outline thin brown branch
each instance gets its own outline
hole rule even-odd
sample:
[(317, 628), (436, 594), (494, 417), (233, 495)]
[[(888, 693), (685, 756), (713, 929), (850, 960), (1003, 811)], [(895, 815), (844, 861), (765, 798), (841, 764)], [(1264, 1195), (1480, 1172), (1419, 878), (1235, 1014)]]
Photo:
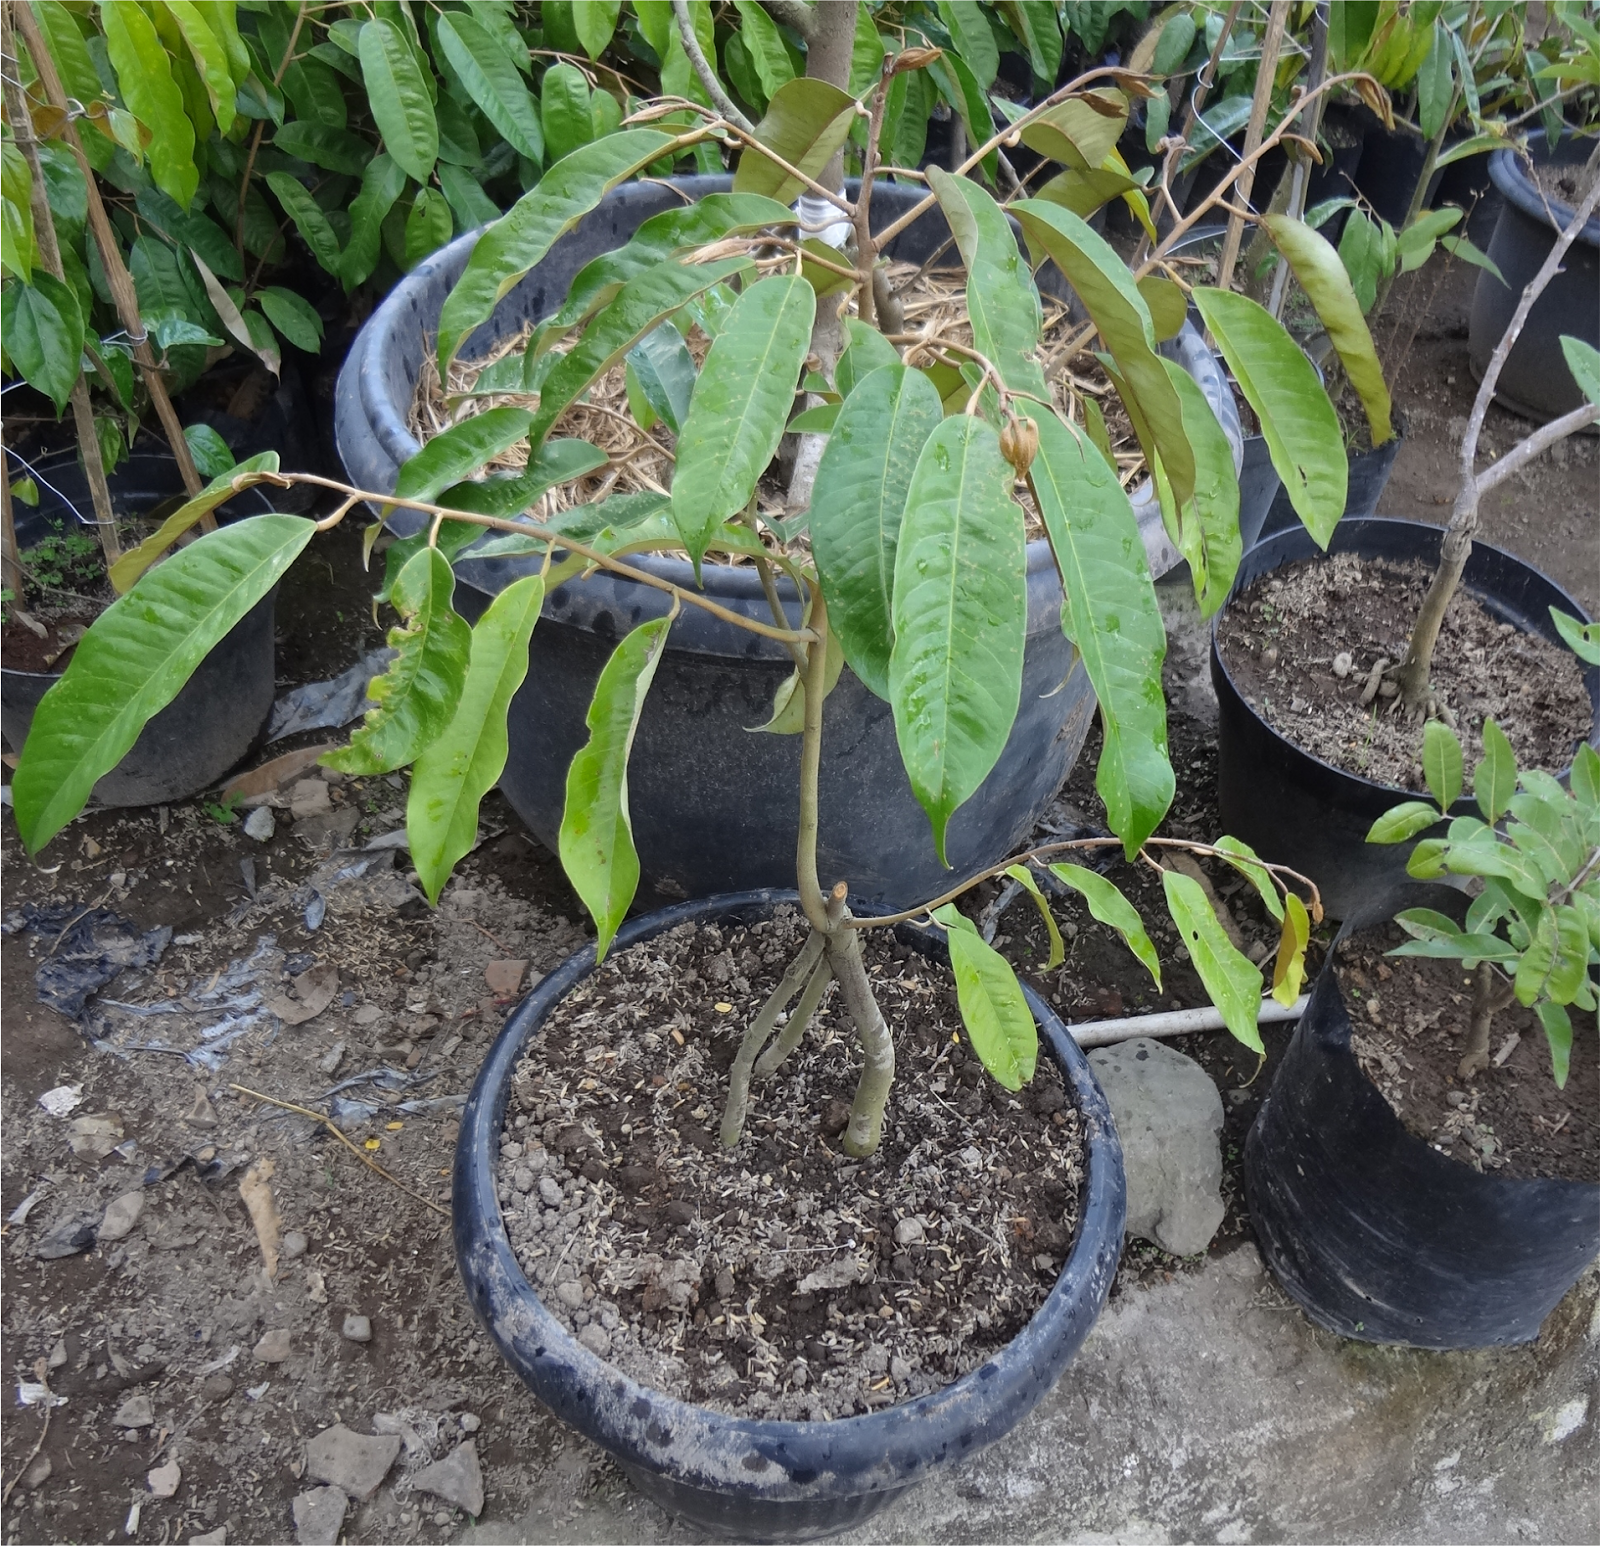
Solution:
[(696, 35), (693, 20), (686, 0), (671, 0), (673, 13), (682, 45), (696, 76), (720, 114), (731, 123), (748, 133), (754, 133), (754, 126), (728, 96), (708, 62)]

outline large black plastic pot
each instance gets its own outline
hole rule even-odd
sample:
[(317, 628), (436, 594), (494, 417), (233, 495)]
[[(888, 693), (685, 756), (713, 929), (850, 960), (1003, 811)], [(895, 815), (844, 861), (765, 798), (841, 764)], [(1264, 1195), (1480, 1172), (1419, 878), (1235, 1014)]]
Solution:
[[(1084, 1055), (1049, 1006), (1026, 989), (1029, 1006), (1084, 1122), (1088, 1160), (1076, 1239), (1056, 1285), (1027, 1326), (1001, 1353), (939, 1392), (871, 1414), (828, 1422), (779, 1422), (737, 1418), (672, 1399), (632, 1381), (581, 1346), (544, 1307), (515, 1260), (497, 1202), (496, 1163), (514, 1069), (556, 1004), (595, 969), (591, 945), (550, 974), (514, 1011), (483, 1064), (463, 1114), (454, 1165), (453, 1206), (455, 1250), (468, 1298), (492, 1339), (525, 1383), (557, 1416), (613, 1455), (647, 1497), (707, 1532), (748, 1540), (805, 1540), (844, 1530), (875, 1513), (906, 1489), (1001, 1438), (1025, 1417), (1070, 1363), (1106, 1300), (1119, 1260), (1126, 1207), (1121, 1150), (1108, 1105)], [(686, 922), (763, 919), (797, 895), (772, 889), (681, 904), (630, 922), (619, 932), (613, 949), (626, 949)], [(933, 955), (942, 947), (917, 931), (906, 940)]]
[[(1263, 1254), (1282, 1285), (1316, 1323), (1345, 1337), (1435, 1349), (1462, 1349), (1523, 1343), (1537, 1337), (1541, 1323), (1600, 1249), (1600, 1185), (1566, 1180), (1520, 1179), (1481, 1173), (1442, 1154), (1406, 1128), (1360, 1068), (1352, 1052), (1350, 1017), (1331, 962), (1323, 970), (1245, 1144), (1245, 1179), (1251, 1219)], [(1448, 887), (1407, 885), (1369, 899), (1345, 924), (1338, 939), (1409, 906), (1427, 906), (1462, 918), (1467, 899)]]
[[(260, 734), (274, 697), (274, 591), (257, 604), (206, 657), (170, 704), (151, 719), (122, 761), (94, 785), (93, 798), (102, 805), (122, 807), (155, 804), (184, 799), (211, 785), (245, 756)], [(92, 501), (77, 453), (64, 453), (36, 465), (40, 496), (38, 507), (16, 506), (18, 544), (23, 553), (53, 531), (93, 531), (80, 524), (79, 511), (92, 520)], [(130, 455), (110, 479), (113, 507), (120, 513), (138, 516), (183, 493), (182, 475), (170, 454)], [(37, 705), (62, 674), (0, 669), (0, 733), (13, 753), (22, 751)], [(237, 496), (217, 512), (224, 521), (274, 509), (266, 491), (258, 488)]]
[[(686, 607), (673, 628), (640, 721), (630, 765), (630, 810), (644, 877), (666, 895), (702, 895), (789, 883), (794, 873), (799, 738), (750, 733), (770, 718), (773, 696), (793, 665), (783, 648)], [(585, 715), (595, 682), (616, 640), (637, 623), (667, 611), (667, 596), (634, 582), (598, 573), (550, 595), (531, 642), (529, 673), (510, 710), (508, 760), (500, 785), (523, 821), (550, 847), (557, 843), (570, 760), (587, 738)], [(853, 895), (899, 907), (942, 890), (952, 877), (940, 866), (898, 754), (891, 710), (846, 670), (828, 701), (824, 735), (819, 861), (825, 880), (847, 879)], [(997, 766), (950, 823), (947, 853), (956, 874), (972, 873), (1004, 855), (1026, 835), (1069, 771), (1088, 730), (1095, 700), (1081, 662), (1060, 631), (1060, 583), (1048, 544), (1037, 542), (1028, 552), (1028, 629), (1020, 712)], [(417, 377), (443, 305), (477, 238), (468, 234), (427, 260), (398, 285), (362, 331), (341, 374), (335, 410), (340, 456), (357, 486), (388, 492), (400, 465), (419, 448), (405, 425)], [(479, 352), (557, 309), (583, 263), (624, 243), (643, 220), (682, 201), (673, 187), (640, 182), (614, 189), (506, 298), (469, 346)], [(530, 564), (507, 559), (462, 563), (456, 605), (473, 616)], [(748, 568), (706, 565), (704, 589), (724, 605), (761, 619), (771, 617), (756, 574)], [(895, 238), (891, 256), (921, 262), (946, 240), (948, 225), (936, 209)], [(916, 203), (919, 191), (880, 183), (872, 200), (873, 220), (886, 225)], [(695, 583), (687, 562), (648, 554), (631, 561), (685, 586)], [(728, 188), (727, 177), (681, 179), (676, 187), (693, 198)], [(1040, 285), (1070, 295), (1053, 265), (1040, 273)], [(780, 587), (796, 621), (799, 601), (785, 579)], [(415, 529), (402, 514), (391, 525)]]
[[(1218, 788), (1222, 829), (1247, 842), (1266, 859), (1291, 866), (1317, 882), (1325, 908), (1335, 919), (1352, 915), (1371, 897), (1403, 881), (1410, 845), (1371, 845), (1364, 839), (1377, 817), (1413, 794), (1341, 770), (1294, 745), (1261, 718), (1228, 672), (1217, 644), (1217, 629), (1227, 614), (1225, 608), (1212, 627), (1211, 673), (1219, 704)], [(1477, 541), (1466, 565), (1462, 585), (1495, 616), (1521, 630), (1559, 642), (1548, 612), (1552, 605), (1585, 619), (1583, 608), (1550, 579), (1512, 555)], [(1443, 529), (1408, 521), (1378, 518), (1341, 520), (1327, 551), (1356, 553), (1365, 558), (1437, 563)], [(1298, 527), (1266, 539), (1243, 557), (1235, 593), (1274, 568), (1319, 555), (1310, 535)], [(1585, 667), (1584, 680), (1592, 702), (1600, 712), (1600, 667)], [(1600, 714), (1588, 739), (1600, 747)], [(1457, 808), (1463, 815), (1477, 809), (1468, 797)]]
[[(1534, 305), (1502, 369), (1496, 387), (1497, 402), (1538, 422), (1554, 418), (1582, 405), (1584, 397), (1566, 365), (1559, 340), (1564, 333), (1600, 348), (1600, 217), (1592, 216), (1568, 249), (1561, 268)], [(1521, 300), (1522, 293), (1548, 257), (1557, 235), (1574, 217), (1574, 208), (1552, 197), (1548, 202), (1513, 151), (1504, 149), (1491, 155), (1488, 172), (1505, 200), (1487, 251), (1504, 276), (1504, 284), (1486, 269), (1478, 275), (1469, 324), (1470, 366), (1479, 380)], [(1585, 162), (1593, 142), (1567, 137), (1550, 153), (1537, 156), (1540, 165), (1571, 165)]]

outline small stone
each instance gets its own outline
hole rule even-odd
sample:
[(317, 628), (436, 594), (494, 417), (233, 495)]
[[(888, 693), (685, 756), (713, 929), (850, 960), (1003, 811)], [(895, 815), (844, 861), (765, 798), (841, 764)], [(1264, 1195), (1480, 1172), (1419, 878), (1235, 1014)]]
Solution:
[(271, 807), (259, 806), (244, 821), (242, 829), (246, 836), (262, 844), (270, 840), (275, 834), (275, 820)]
[(114, 1426), (124, 1429), (134, 1429), (152, 1426), (155, 1419), (153, 1404), (147, 1395), (134, 1395), (125, 1399), (114, 1415), (112, 1421)]
[(47, 1360), (47, 1367), (52, 1370), (63, 1366), (68, 1360), (68, 1354), (64, 1338), (58, 1340), (52, 1349)]
[(531, 1192), (535, 1184), (535, 1175), (532, 1169), (524, 1165), (519, 1165), (513, 1172), (512, 1184), (517, 1192), (524, 1194)]
[(378, 1022), (383, 1016), (384, 1010), (377, 1004), (368, 1003), (361, 1006), (356, 1010), (353, 1017), (355, 1024), (364, 1027), (370, 1026)]
[(597, 1323), (591, 1322), (578, 1332), (577, 1339), (581, 1345), (601, 1359), (609, 1356), (611, 1341), (609, 1333)]
[(718, 1298), (725, 1301), (731, 1299), (735, 1290), (735, 1280), (731, 1271), (725, 1267), (721, 1267), (717, 1271), (714, 1278), (714, 1285)]
[(181, 1469), (175, 1460), (169, 1460), (166, 1464), (147, 1473), (147, 1485), (151, 1493), (158, 1498), (169, 1498), (175, 1495), (181, 1483), (182, 1477)]
[(1348, 677), (1353, 669), (1354, 663), (1352, 654), (1348, 652), (1341, 652), (1333, 658), (1332, 668), (1335, 675), (1342, 679)]
[(308, 1239), (301, 1231), (291, 1231), (284, 1235), (281, 1244), (281, 1257), (285, 1260), (294, 1260), (304, 1255), (308, 1248)]
[(137, 1223), (144, 1207), (145, 1198), (142, 1189), (121, 1194), (108, 1206), (97, 1231), (97, 1239), (102, 1243), (122, 1240), (131, 1232)]
[(474, 1440), (468, 1438), (443, 1460), (423, 1468), (410, 1479), (417, 1490), (430, 1493), (475, 1518), (483, 1513), (484, 1499), (483, 1479)]
[(563, 1199), (563, 1193), (559, 1184), (549, 1174), (539, 1177), (538, 1186), (539, 1194), (544, 1203), (550, 1207), (559, 1207)]
[(892, 1378), (898, 1383), (902, 1383), (909, 1379), (913, 1371), (912, 1365), (904, 1358), (897, 1355), (890, 1358), (889, 1371)]
[(345, 1054), (346, 1046), (344, 1040), (336, 1040), (320, 1060), (318, 1065), (321, 1072), (326, 1075), (331, 1075), (335, 1073)]
[(575, 1281), (560, 1282), (556, 1287), (556, 1295), (563, 1305), (574, 1310), (581, 1308), (584, 1302), (582, 1285)]
[(254, 1358), (260, 1363), (275, 1364), (284, 1362), (290, 1355), (292, 1347), (292, 1334), (288, 1329), (278, 1328), (266, 1332), (257, 1343), (253, 1351)]
[(311, 1480), (329, 1483), (357, 1501), (365, 1501), (377, 1490), (399, 1453), (402, 1441), (398, 1435), (369, 1436), (356, 1433), (339, 1423), (309, 1439), (306, 1448), (307, 1475)]
[(476, 1433), (481, 1427), (481, 1419), (473, 1413), (462, 1413), (459, 1418), (459, 1424), (463, 1431), (469, 1433)]
[(234, 1391), (234, 1382), (228, 1375), (215, 1373), (208, 1376), (201, 1382), (200, 1391), (203, 1400), (210, 1404), (226, 1400)]
[(36, 1490), (48, 1480), (53, 1471), (53, 1465), (49, 1455), (40, 1455), (34, 1459), (23, 1474), (21, 1485), (30, 1492)]
[(308, 777), (299, 781), (290, 792), (290, 812), (296, 822), (331, 812), (331, 802), (328, 785), (320, 778)]
[(898, 1221), (894, 1228), (893, 1237), (896, 1245), (907, 1246), (922, 1242), (925, 1236), (925, 1226), (919, 1218), (908, 1217)]
[(345, 1493), (338, 1486), (328, 1485), (304, 1492), (295, 1497), (292, 1507), (298, 1546), (336, 1546), (348, 1504)]
[(204, 1086), (197, 1088), (190, 1111), (183, 1118), (185, 1123), (192, 1126), (206, 1128), (217, 1126), (217, 1118)]
[(433, 1518), (434, 1525), (442, 1527), (449, 1525), (455, 1517), (453, 1511), (446, 1509), (442, 1509), (434, 1511)]
[(372, 1330), (370, 1320), (366, 1315), (350, 1314), (345, 1316), (341, 1333), (345, 1339), (354, 1342), (363, 1343), (372, 1341)]
[(527, 960), (500, 959), (489, 962), (484, 969), (485, 983), (498, 999), (511, 999), (517, 995), (528, 966)]
[(1276, 647), (1270, 647), (1263, 652), (1262, 659), (1263, 665), (1270, 669), (1276, 666), (1279, 658), (1279, 652)]

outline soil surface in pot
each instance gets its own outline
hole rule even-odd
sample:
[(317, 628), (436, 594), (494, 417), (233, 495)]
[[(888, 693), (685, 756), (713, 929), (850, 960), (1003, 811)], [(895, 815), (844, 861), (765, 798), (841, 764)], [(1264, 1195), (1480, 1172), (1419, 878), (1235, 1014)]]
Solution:
[(0, 656), (6, 669), (20, 672), (43, 673), (63, 670), (70, 659), (71, 652), (95, 619), (96, 613), (80, 605), (58, 613), (51, 612), (44, 615), (30, 609), (28, 615), (38, 623), (41, 631), (33, 630), (13, 615), (0, 632)]
[[(1231, 601), (1218, 626), (1222, 658), (1249, 705), (1281, 736), (1332, 765), (1375, 782), (1419, 791), (1425, 788), (1421, 765), (1422, 725), (1397, 710), (1386, 679), (1366, 702), (1368, 682), (1379, 661), (1399, 662), (1432, 572), (1431, 565), (1371, 561), (1349, 553), (1289, 565), (1264, 575)], [(1470, 770), (1479, 755), (1483, 720), (1493, 717), (1510, 738), (1520, 767), (1560, 773), (1570, 765), (1575, 746), (1590, 730), (1593, 710), (1572, 652), (1498, 620), (1462, 588), (1447, 611), (1433, 663), (1433, 686), (1439, 702), (1453, 715)]]
[(1581, 200), (1584, 190), (1583, 177), (1584, 165), (1580, 162), (1568, 165), (1535, 165), (1532, 173), (1535, 184), (1548, 199), (1558, 201), (1574, 209)]
[(1054, 1061), (1042, 1051), (1034, 1081), (1016, 1096), (997, 1085), (968, 1054), (948, 968), (876, 931), (863, 944), (879, 1003), (896, 1036), (899, 1065), (879, 1152), (865, 1163), (848, 1159), (839, 1145), (861, 1059), (835, 983), (800, 1047), (756, 1092), (741, 1144), (725, 1151), (717, 1139), (731, 1063), (746, 1026), (806, 940), (807, 924), (795, 908), (752, 926), (688, 924), (613, 957), (561, 1002), (518, 1070), (499, 1171), (502, 1211), (518, 1258), (546, 1304), (586, 1346), (644, 1385), (716, 1409), (769, 1419), (822, 1420), (861, 1413), (936, 1390), (982, 1363), (1016, 1335), (1054, 1287), (1075, 1231), (1085, 1158), (1081, 1127)]
[(1578, 1011), (1566, 1087), (1555, 1086), (1547, 1040), (1534, 1012), (1515, 1003), (1495, 1014), (1490, 1033), (1491, 1068), (1469, 1081), (1456, 1077), (1471, 1017), (1471, 980), (1458, 962), (1385, 955), (1408, 938), (1397, 924), (1387, 923), (1355, 933), (1334, 952), (1335, 969), (1353, 1022), (1352, 1048), (1362, 1069), (1408, 1130), (1451, 1158), (1482, 1172), (1520, 1178), (1546, 1177), (1588, 1182), (1600, 1181), (1600, 1073), (1591, 1016)]

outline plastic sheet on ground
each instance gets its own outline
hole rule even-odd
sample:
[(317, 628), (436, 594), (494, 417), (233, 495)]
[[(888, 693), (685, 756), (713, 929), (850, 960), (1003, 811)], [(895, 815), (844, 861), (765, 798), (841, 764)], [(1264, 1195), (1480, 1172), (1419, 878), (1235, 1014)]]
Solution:
[(274, 703), (268, 722), (267, 741), (271, 743), (291, 735), (319, 729), (339, 728), (355, 720), (371, 705), (367, 696), (367, 688), (372, 679), (386, 669), (395, 652), (387, 647), (367, 653), (359, 662), (337, 677), (326, 681), (305, 684), (285, 694)]
[(127, 969), (151, 965), (158, 961), (172, 940), (172, 929), (166, 926), (146, 931), (108, 908), (85, 908), (77, 903), (26, 904), (5, 919), (4, 933), (33, 932), (50, 946), (36, 973), (39, 1002), (76, 1021), (83, 1014), (88, 998)]

